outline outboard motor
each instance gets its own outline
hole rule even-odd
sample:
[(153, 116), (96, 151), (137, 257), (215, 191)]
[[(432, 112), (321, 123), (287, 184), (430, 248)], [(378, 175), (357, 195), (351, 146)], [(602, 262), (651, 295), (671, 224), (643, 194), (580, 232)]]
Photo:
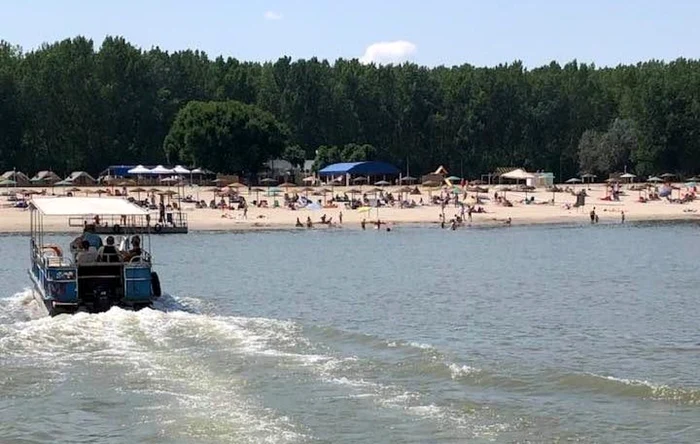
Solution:
[(105, 312), (109, 310), (114, 304), (112, 295), (110, 289), (104, 286), (97, 286), (93, 291), (93, 312), (97, 313), (101, 312)]

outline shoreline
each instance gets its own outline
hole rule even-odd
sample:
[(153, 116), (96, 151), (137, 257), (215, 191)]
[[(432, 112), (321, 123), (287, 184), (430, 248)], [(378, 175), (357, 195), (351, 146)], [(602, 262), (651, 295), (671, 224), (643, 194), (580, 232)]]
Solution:
[[(473, 213), (473, 221), (464, 223), (458, 229), (503, 227), (510, 218), (512, 226), (590, 225), (589, 212), (594, 208), (603, 225), (621, 224), (624, 210), (625, 223), (656, 222), (689, 222), (700, 221), (700, 199), (683, 204), (672, 203), (662, 200), (641, 203), (636, 191), (627, 189), (619, 201), (607, 201), (605, 185), (596, 184), (585, 187), (588, 194), (585, 207), (573, 208), (576, 198), (572, 193), (553, 193), (543, 190), (525, 193), (508, 190), (507, 195), (513, 206), (501, 206), (488, 198), (501, 188), (491, 187), (487, 193), (479, 193), (479, 198), (484, 202), (477, 203), (474, 193), (468, 193), (459, 200), (483, 208), (485, 213)], [(327, 230), (338, 229), (361, 230), (361, 221), (366, 220), (367, 230), (377, 230), (372, 223), (379, 219), (390, 227), (439, 227), (441, 210), (439, 205), (422, 204), (429, 201), (430, 193), (436, 194), (436, 190), (422, 189), (420, 195), (410, 195), (406, 200), (416, 202), (415, 208), (384, 207), (359, 210), (346, 209), (343, 204), (325, 206), (317, 210), (277, 208), (271, 204), (283, 202), (283, 194), (276, 196), (261, 196), (257, 193), (241, 192), (250, 204), (258, 198), (267, 199), (269, 207), (250, 206), (245, 217), (242, 210), (225, 209), (195, 208), (194, 204), (182, 203), (182, 210), (188, 221), (189, 232), (227, 232), (232, 233), (287, 230), (292, 231), (309, 230), (295, 227), (297, 219), (304, 224), (309, 217), (313, 223), (313, 230)], [(29, 234), (29, 210), (5, 206), (0, 208), (0, 235)], [(44, 231), (48, 233), (75, 233), (81, 231), (81, 227), (69, 227), (67, 217), (46, 217), (44, 221)], [(202, 190), (196, 187), (186, 187), (183, 196), (190, 195), (206, 202), (217, 198), (213, 192)], [(458, 214), (461, 210), (450, 203), (443, 211), (448, 221)], [(318, 223), (323, 215), (334, 222), (332, 227)], [(336, 187), (335, 194), (350, 194), (350, 189)], [(526, 197), (535, 199), (535, 203), (524, 203)], [(322, 197), (314, 197), (319, 203)], [(338, 225), (341, 215), (343, 223)], [(555, 196), (555, 204), (550, 202)]]
[[(228, 227), (223, 227), (215, 225), (197, 227), (189, 226), (189, 233), (179, 235), (184, 237), (188, 234), (223, 234), (227, 233), (236, 234), (267, 232), (275, 232), (336, 231), (341, 230), (362, 231), (360, 224), (353, 224), (335, 225), (330, 227), (317, 224), (312, 228), (290, 226), (284, 223), (267, 223), (252, 222), (248, 223), (241, 223)], [(509, 226), (499, 220), (484, 221), (475, 221), (458, 226), (456, 231), (470, 229), (488, 229), (518, 227), (582, 227), (592, 225), (588, 220), (572, 220), (566, 217), (557, 218), (513, 220)], [(700, 215), (687, 215), (666, 215), (659, 217), (653, 216), (627, 219), (624, 223), (607, 221), (595, 225), (611, 226), (616, 225), (628, 225), (635, 226), (647, 224), (661, 224), (676, 223), (681, 224), (700, 223)], [(413, 229), (428, 228), (439, 228), (439, 221), (404, 221), (386, 221), (392, 230), (396, 228), (409, 228)], [(44, 234), (51, 235), (74, 234), (82, 231), (78, 229), (66, 227), (62, 229), (52, 224), (46, 224)], [(29, 229), (8, 229), (0, 225), (0, 236), (22, 236), (29, 235)], [(368, 220), (366, 231), (377, 231), (375, 225)], [(448, 224), (443, 230), (451, 231)], [(169, 237), (174, 234), (167, 234), (162, 236)], [(153, 233), (154, 237), (162, 235)]]

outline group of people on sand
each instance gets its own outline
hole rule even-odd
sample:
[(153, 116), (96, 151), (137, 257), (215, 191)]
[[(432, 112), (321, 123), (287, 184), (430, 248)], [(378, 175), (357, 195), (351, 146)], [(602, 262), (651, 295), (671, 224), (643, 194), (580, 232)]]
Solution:
[(70, 245), (71, 249), (74, 253), (74, 259), (77, 264), (86, 264), (98, 262), (105, 263), (112, 263), (129, 262), (136, 258), (140, 258), (143, 252), (141, 248), (141, 240), (139, 236), (135, 236), (131, 237), (131, 249), (124, 251), (119, 250), (115, 245), (115, 240), (113, 236), (106, 236), (104, 243), (101, 237), (95, 233), (94, 225), (87, 225), (82, 235), (73, 240)]
[[(307, 216), (306, 223), (302, 223), (299, 217), (296, 218), (295, 227), (299, 228), (303, 228), (305, 226), (308, 228), (313, 228), (313, 222), (309, 216)], [(319, 224), (326, 225), (330, 227), (335, 225), (333, 222), (332, 217), (328, 217), (325, 213), (320, 217)], [(338, 224), (342, 225), (343, 221), (343, 214), (341, 210), (338, 216)]]

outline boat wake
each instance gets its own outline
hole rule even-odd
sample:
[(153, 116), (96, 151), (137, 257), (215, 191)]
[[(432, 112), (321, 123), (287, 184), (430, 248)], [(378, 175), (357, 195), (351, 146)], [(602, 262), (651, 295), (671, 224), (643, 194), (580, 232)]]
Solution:
[[(319, 425), (295, 423), (293, 407), (281, 411), (273, 402), (264, 402), (267, 397), (306, 397), (299, 387), (274, 384), (280, 378), (287, 380), (291, 386), (312, 379), (311, 390), (333, 393), (333, 398), (353, 405), (358, 402), (366, 403), (367, 411), (386, 409), (392, 422), (423, 420), (433, 423), (436, 428), (447, 428), (460, 437), (492, 436), (512, 427), (486, 410), (464, 398), (446, 402), (432, 392), (406, 385), (406, 381), (426, 377), (436, 385), (464, 380), (480, 373), (478, 369), (446, 360), (437, 350), (426, 344), (382, 341), (388, 358), (364, 358), (311, 340), (302, 326), (295, 322), (262, 318), (208, 315), (199, 312), (200, 301), (195, 298), (161, 297), (155, 308), (134, 312), (115, 307), (104, 313), (42, 316), (30, 290), (1, 300), (3, 317), (0, 321), (0, 366), (9, 369), (4, 378), (0, 378), (0, 394), (54, 394), (57, 409), (67, 409), (59, 400), (63, 396), (77, 397), (89, 402), (112, 400), (115, 409), (126, 401), (133, 406), (134, 421), (153, 431), (140, 439), (169, 439), (262, 442), (298, 442), (316, 439)], [(323, 439), (330, 437), (333, 430), (321, 434)], [(25, 374), (21, 384), (14, 375)], [(78, 440), (86, 437), (71, 435), (71, 439)], [(22, 417), (11, 418), (21, 424)]]

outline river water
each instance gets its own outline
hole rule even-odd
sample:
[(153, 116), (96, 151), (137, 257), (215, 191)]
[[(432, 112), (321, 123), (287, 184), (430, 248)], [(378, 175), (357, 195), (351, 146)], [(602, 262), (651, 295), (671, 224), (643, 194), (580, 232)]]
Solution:
[[(317, 230), (290, 232), (206, 233), (153, 237), (153, 249), (164, 292), (157, 309), (134, 312), (113, 309), (105, 314), (43, 317), (27, 288), (28, 239), (23, 236), (2, 236), (0, 252), (0, 442), (282, 443), (643, 442), (700, 442), (700, 333), (698, 329), (698, 251), (700, 228), (694, 224), (645, 224), (447, 230), (400, 227), (393, 231)], [(58, 234), (54, 240), (66, 244), (71, 238)]]

